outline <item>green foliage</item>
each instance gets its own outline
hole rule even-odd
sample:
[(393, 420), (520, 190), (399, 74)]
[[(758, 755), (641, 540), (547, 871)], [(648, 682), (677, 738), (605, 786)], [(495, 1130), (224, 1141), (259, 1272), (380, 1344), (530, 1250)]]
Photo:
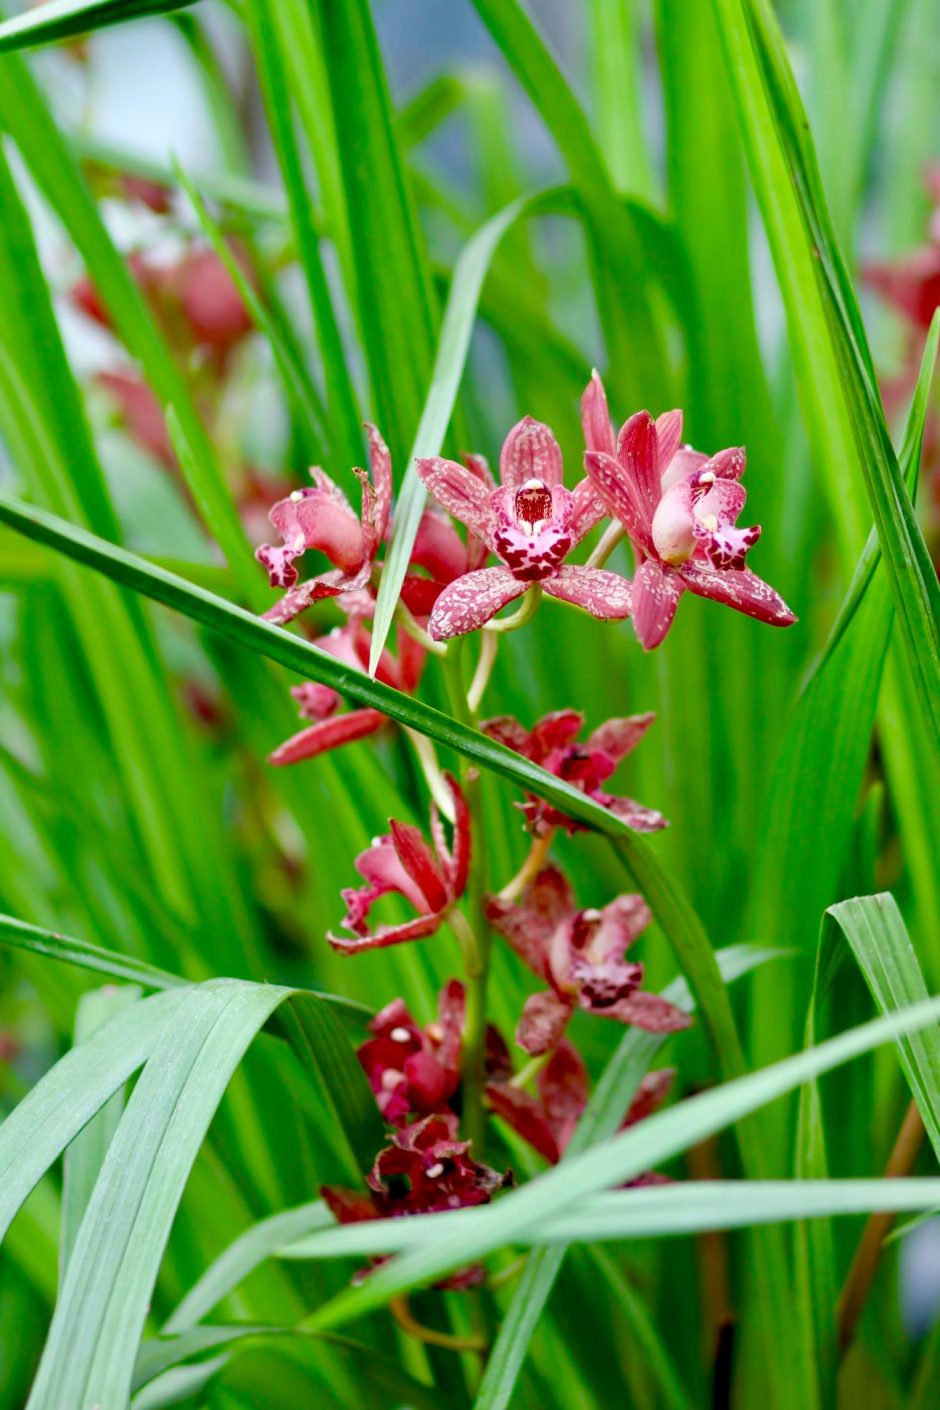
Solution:
[[(859, 301), (856, 260), (894, 260), (928, 236), (918, 169), (939, 153), (928, 4), (776, 6), (765, 0), (601, 0), (551, 11), (529, 0), (472, 0), (490, 56), (470, 69), (457, 54), (404, 94), (383, 46), (390, 25), (412, 23), (407, 0), (244, 0), (220, 17), (173, 0), (52, 0), (0, 21), (0, 887), (0, 1406), (242, 1410), (255, 1405), (533, 1407), (851, 1406), (862, 1384), (885, 1410), (933, 1404), (940, 1337), (915, 1340), (899, 1309), (900, 1245), (940, 1203), (938, 790), (940, 671), (934, 369), (940, 336)], [(683, 406), (686, 439), (705, 452), (747, 443), (749, 512), (764, 534), (749, 563), (793, 603), (801, 622), (783, 634), (687, 594), (666, 643), (646, 656), (628, 624), (600, 623), (546, 598), (526, 628), (427, 650), (416, 690), (392, 687), (405, 632), (430, 643), (399, 602), (428, 500), (414, 458), (477, 451), (495, 461), (508, 427), (526, 413), (553, 425), (573, 488), (584, 452), (577, 405), (594, 364), (603, 369), (614, 419)], [(654, 918), (635, 948), (647, 988), (695, 1015), (688, 1031), (664, 1036), (575, 1013), (568, 1034), (585, 1058), (591, 1092), (557, 1165), (551, 1167), (481, 1103), (486, 1020), (505, 1035), (524, 1091), (537, 1090), (512, 1038), (532, 977), (480, 918), (485, 894), (511, 885), (530, 847), (515, 807), (523, 794), (547, 799), (581, 828), (551, 840), (582, 908), (640, 891)], [(357, 1190), (389, 1135), (355, 1052), (374, 1013), (400, 994), (421, 1026), (455, 974), (468, 984), (459, 1118), (478, 1158), (517, 1180), (484, 1207), (337, 1225), (321, 1186)], [(328, 638), (344, 613), (327, 600), (288, 630), (262, 618), (275, 599), (254, 556), (261, 510), (323, 469), (353, 498), (368, 420), (391, 446), (396, 495), (370, 635), (354, 667)], [(444, 769), (459, 774), (473, 813), (472, 880), (451, 933), (349, 959), (329, 948), (360, 853), (392, 817), (424, 827)], [(104, 140), (60, 78), (80, 48), (96, 62), (99, 28), (146, 18), (170, 28), (219, 150), (201, 169), (154, 133)], [(565, 706), (585, 712), (586, 733), (612, 717), (655, 710), (659, 720), (610, 786), (663, 811), (670, 829), (644, 838), (582, 790), (487, 736), (480, 720), (507, 713), (526, 725)], [(128, 228), (214, 255), (249, 329), (230, 347), (193, 343), (129, 263)], [(283, 769), (265, 757), (299, 728), (289, 686), (317, 684), (388, 722), (381, 733)], [(158, 450), (75, 354), (69, 287), (84, 265), (116, 371), (150, 388)], [(669, 1107), (622, 1129), (626, 1111), (659, 1054), (676, 1070)], [(929, 1137), (900, 1179), (881, 1179), (905, 1120)], [(139, 221), (128, 178), (173, 195), (171, 209)], [(459, 1294), (432, 1285), (479, 1263), (487, 1283)], [(840, 1318), (861, 1289), (861, 1330), (848, 1352)], [(887, 1224), (887, 1212), (917, 1216), (884, 1241)], [(65, 41), (71, 55), (12, 53)], [(621, 544), (606, 566), (634, 572)]]

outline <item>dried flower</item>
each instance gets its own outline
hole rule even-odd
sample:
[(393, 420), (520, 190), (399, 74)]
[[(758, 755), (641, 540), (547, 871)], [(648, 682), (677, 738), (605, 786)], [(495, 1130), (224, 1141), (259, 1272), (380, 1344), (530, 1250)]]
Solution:
[(564, 487), (561, 451), (551, 429), (527, 416), (509, 432), (501, 452), (501, 486), (496, 489), (481, 459), (465, 465), (441, 458), (418, 459), (418, 473), (436, 500), (466, 526), (471, 535), (501, 559), (504, 566), (475, 569), (453, 582), (439, 597), (430, 616), (429, 632), (435, 639), (446, 639), (476, 630), (537, 582), (550, 596), (573, 603), (603, 619), (622, 619), (630, 614), (630, 584), (614, 573), (581, 565), (565, 565), (568, 554), (603, 515), (603, 509), (590, 482), (585, 480), (571, 492)]
[(671, 410), (655, 420), (644, 410), (627, 420), (615, 442), (603, 386), (596, 371), (584, 395), (583, 416), (590, 446), (584, 458), (587, 473), (611, 513), (623, 523), (640, 560), (633, 584), (633, 621), (638, 638), (648, 651), (661, 643), (672, 623), (679, 599), (686, 590), (720, 602), (770, 625), (787, 626), (797, 619), (775, 591), (745, 566), (746, 554), (760, 536), (760, 526), (739, 529), (735, 524), (747, 497), (740, 482), (746, 463), (744, 448), (725, 449), (709, 459), (681, 445), (682, 413)]
[(548, 982), (550, 989), (529, 996), (516, 1033), (516, 1042), (533, 1056), (555, 1049), (575, 1008), (663, 1034), (688, 1027), (689, 1016), (661, 997), (641, 990), (643, 967), (622, 957), (651, 919), (647, 905), (639, 894), (621, 895), (602, 909), (578, 909), (569, 884), (559, 869), (551, 865), (543, 868), (526, 890), (519, 905), (494, 895), (485, 902), (487, 919), (538, 977)]
[[(582, 745), (575, 740), (584, 723), (584, 715), (569, 708), (546, 715), (528, 730), (509, 716), (493, 718), (482, 725), (483, 732), (575, 787), (637, 831), (654, 831), (667, 826), (666, 819), (657, 811), (649, 809), (629, 798), (614, 796), (603, 791), (601, 786), (612, 774), (621, 760), (636, 747), (655, 718), (651, 713), (609, 720), (592, 732)], [(583, 825), (566, 816), (549, 803), (530, 794), (521, 806), (529, 832), (542, 837), (554, 827), (561, 826), (570, 832), (581, 829)]]

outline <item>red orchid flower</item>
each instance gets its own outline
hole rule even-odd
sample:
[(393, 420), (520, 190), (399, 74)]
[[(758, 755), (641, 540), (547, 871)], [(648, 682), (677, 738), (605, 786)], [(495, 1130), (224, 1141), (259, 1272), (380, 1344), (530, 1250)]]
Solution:
[[(658, 830), (668, 825), (662, 814), (628, 798), (607, 794), (601, 787), (624, 757), (635, 748), (655, 718), (652, 713), (612, 719), (594, 730), (582, 745), (575, 740), (584, 723), (583, 713), (568, 709), (547, 714), (528, 731), (508, 715), (495, 718), (481, 725), (483, 732), (577, 788), (637, 831), (646, 832)], [(549, 803), (530, 794), (520, 807), (525, 815), (527, 828), (534, 836), (543, 836), (559, 825), (570, 832), (583, 829), (583, 825), (566, 816)]]
[(526, 1052), (536, 1056), (557, 1047), (575, 1007), (656, 1033), (674, 1032), (690, 1025), (689, 1016), (659, 996), (642, 991), (643, 965), (626, 961), (623, 956), (652, 918), (647, 905), (639, 894), (621, 895), (602, 909), (578, 909), (569, 884), (558, 868), (550, 865), (541, 870), (517, 904), (494, 895), (486, 899), (486, 916), (493, 928), (502, 935), (533, 972), (551, 987), (533, 995), (526, 1001), (515, 1039)]
[[(393, 1001), (377, 1014), (369, 1026), (373, 1036), (357, 1049), (357, 1056), (368, 1078), (383, 1118), (393, 1125), (404, 1125), (410, 1117), (452, 1112), (451, 1102), (460, 1085), (462, 1037), (465, 1009), (465, 991), (462, 982), (452, 979), (439, 995), (438, 1021), (423, 1029), (416, 1024), (402, 998)], [(511, 1075), (511, 1063), (505, 1042), (493, 1025), (486, 1026), (486, 1072), (493, 1080)]]
[[(500, 1173), (471, 1159), (470, 1142), (457, 1140), (457, 1116), (450, 1113), (430, 1115), (391, 1134), (391, 1143), (380, 1151), (367, 1178), (369, 1194), (328, 1186), (321, 1187), (321, 1195), (340, 1224), (376, 1219), (448, 1211), (490, 1203), (493, 1193), (512, 1184), (512, 1173)], [(461, 1290), (478, 1285), (486, 1275), (481, 1265), (474, 1265), (435, 1285), (438, 1289)], [(371, 1269), (363, 1269), (352, 1281), (361, 1282)], [(386, 1260), (380, 1257), (371, 1263), (373, 1268)]]
[(681, 444), (682, 412), (671, 410), (655, 420), (644, 410), (627, 420), (615, 441), (603, 386), (596, 371), (584, 395), (582, 410), (588, 448), (585, 457), (586, 472), (612, 515), (622, 522), (641, 560), (633, 582), (633, 620), (638, 639), (648, 651), (661, 643), (672, 624), (679, 599), (685, 591), (715, 600), (768, 624), (785, 627), (797, 619), (775, 591), (745, 566), (746, 554), (760, 536), (760, 526), (740, 529), (735, 525), (747, 497), (740, 482), (747, 461), (743, 447), (724, 450), (709, 459)]
[[(587, 1104), (589, 1092), (589, 1079), (583, 1059), (569, 1040), (563, 1038), (536, 1079), (538, 1096), (534, 1096), (506, 1080), (492, 1080), (487, 1084), (486, 1093), (490, 1108), (508, 1125), (550, 1163), (557, 1163), (567, 1147)], [(666, 1097), (676, 1069), (664, 1069), (647, 1073), (639, 1085), (621, 1125), (623, 1129), (653, 1112)]]
[(481, 459), (464, 465), (438, 457), (417, 460), (417, 471), (435, 499), (467, 528), (471, 534), (502, 560), (502, 566), (477, 569), (456, 580), (441, 593), (430, 616), (429, 634), (440, 641), (476, 630), (538, 581), (551, 596), (575, 604), (601, 619), (623, 619), (630, 614), (630, 584), (617, 574), (583, 565), (565, 565), (568, 554), (605, 513), (590, 481), (584, 480), (571, 492), (564, 487), (561, 451), (551, 429), (527, 416), (510, 431), (502, 448), (500, 465), (501, 487), (495, 487)]
[[(470, 853), (470, 816), (462, 791), (453, 776), (445, 774), (454, 802), (455, 819), (452, 850), (448, 848), (436, 804), (431, 808), (431, 830), (433, 847), (428, 844), (417, 827), (390, 820), (390, 834), (375, 839), (373, 845), (356, 859), (356, 868), (367, 884), (359, 888), (345, 888), (341, 894), (348, 908), (343, 924), (357, 939), (328, 932), (327, 941), (340, 952), (350, 954), (425, 937), (434, 934), (466, 890)], [(395, 926), (380, 926), (370, 934), (368, 927), (368, 914), (376, 900), (391, 892), (404, 896), (419, 914), (411, 920)]]
[[(314, 722), (280, 745), (268, 758), (273, 765), (288, 765), (313, 758), (327, 751), (375, 734), (389, 723), (388, 717), (372, 707), (363, 707), (337, 713), (342, 698), (338, 692), (320, 683), (307, 682), (290, 690), (299, 705), (301, 717)], [(375, 675), (378, 680), (407, 693), (414, 692), (420, 679), (425, 657), (424, 648), (405, 632), (399, 632), (397, 638), (398, 652), (397, 659), (384, 649)], [(352, 619), (314, 642), (318, 647), (354, 669), (367, 672), (371, 636), (357, 619)]]

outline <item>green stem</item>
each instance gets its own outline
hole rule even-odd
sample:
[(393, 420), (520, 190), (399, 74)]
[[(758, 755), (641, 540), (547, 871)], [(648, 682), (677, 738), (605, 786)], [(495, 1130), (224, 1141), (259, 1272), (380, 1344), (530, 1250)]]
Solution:
[(542, 588), (541, 583), (535, 582), (526, 590), (519, 608), (508, 617), (500, 619), (494, 619), (486, 623), (482, 629), (483, 633), (502, 633), (515, 630), (525, 625), (531, 620), (540, 604), (542, 596)]

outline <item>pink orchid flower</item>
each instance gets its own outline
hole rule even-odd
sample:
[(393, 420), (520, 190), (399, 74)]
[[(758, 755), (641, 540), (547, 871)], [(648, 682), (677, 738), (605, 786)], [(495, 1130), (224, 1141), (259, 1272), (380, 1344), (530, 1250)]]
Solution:
[(616, 574), (582, 565), (566, 565), (564, 559), (605, 513), (590, 482), (584, 479), (572, 492), (564, 488), (561, 451), (551, 429), (527, 416), (510, 431), (502, 448), (500, 464), (501, 486), (495, 488), (482, 460), (468, 466), (438, 457), (417, 460), (417, 470), (432, 496), (503, 562), (500, 566), (475, 569), (455, 581), (441, 593), (430, 616), (429, 631), (433, 638), (443, 640), (477, 630), (536, 582), (550, 595), (581, 607), (600, 619), (623, 619), (630, 614), (630, 583)]
[[(655, 718), (652, 713), (613, 719), (600, 726), (581, 745), (575, 738), (584, 724), (584, 714), (568, 709), (547, 714), (528, 731), (509, 716), (493, 718), (481, 726), (484, 733), (577, 788), (638, 832), (656, 831), (668, 825), (663, 815), (631, 799), (608, 794), (601, 787), (624, 757), (636, 747)], [(520, 806), (526, 818), (526, 827), (534, 836), (543, 836), (559, 825), (570, 832), (583, 829), (583, 825), (568, 817), (545, 801), (531, 795)]]
[[(320, 683), (307, 682), (290, 690), (299, 705), (301, 717), (313, 722), (280, 745), (269, 757), (269, 762), (279, 766), (293, 764), (313, 758), (327, 751), (373, 735), (389, 723), (388, 717), (372, 707), (361, 707), (337, 714), (342, 699), (337, 691)], [(425, 659), (425, 649), (404, 631), (397, 635), (398, 654), (396, 658), (384, 649), (376, 673), (377, 680), (403, 692), (412, 693), (418, 685)], [(369, 659), (370, 635), (358, 620), (353, 619), (316, 640), (314, 644), (353, 669), (366, 673)]]
[(643, 965), (627, 962), (622, 956), (650, 921), (650, 911), (640, 895), (621, 895), (602, 909), (578, 909), (565, 876), (551, 864), (542, 869), (524, 893), (520, 905), (492, 895), (486, 902), (487, 919), (538, 977), (548, 982), (550, 989), (534, 994), (526, 1002), (516, 1035), (517, 1044), (534, 1056), (556, 1048), (575, 1008), (659, 1033), (669, 1033), (689, 1026), (689, 1016), (659, 996), (641, 991)]
[[(485, 1089), (491, 1110), (550, 1163), (556, 1163), (567, 1148), (587, 1105), (589, 1093), (589, 1078), (583, 1059), (568, 1039), (564, 1037), (536, 1078), (537, 1097), (507, 1080), (490, 1080)], [(637, 1089), (621, 1125), (622, 1130), (655, 1111), (667, 1094), (676, 1069), (663, 1069), (647, 1073)]]
[[(348, 909), (342, 925), (357, 938), (328, 933), (327, 940), (339, 952), (352, 954), (433, 935), (466, 890), (470, 855), (470, 815), (462, 792), (454, 777), (444, 774), (454, 801), (455, 819), (452, 848), (448, 848), (441, 819), (435, 805), (430, 812), (433, 847), (428, 844), (417, 827), (390, 819), (390, 834), (377, 838), (369, 849), (360, 854), (354, 865), (367, 884), (359, 888), (346, 888), (341, 893)], [(367, 920), (373, 903), (390, 892), (406, 897), (418, 913), (414, 919), (395, 926), (380, 926), (370, 934)]]
[(735, 525), (747, 498), (740, 481), (747, 460), (743, 448), (725, 449), (709, 459), (681, 444), (682, 413), (676, 409), (654, 419), (644, 410), (627, 420), (615, 441), (603, 386), (596, 371), (583, 397), (582, 412), (588, 447), (584, 462), (587, 473), (612, 515), (622, 522), (641, 560), (633, 582), (633, 620), (638, 639), (647, 651), (659, 645), (672, 624), (679, 599), (687, 589), (771, 625), (788, 626), (797, 619), (778, 594), (745, 566), (745, 556), (760, 536), (760, 526), (741, 529)]
[[(370, 581), (374, 560), (386, 533), (392, 498), (392, 475), (389, 451), (376, 427), (367, 425), (372, 478), (359, 468), (355, 471), (362, 485), (362, 516), (357, 518), (342, 491), (320, 467), (313, 467), (314, 486), (296, 490), (273, 506), (268, 516), (281, 537), (282, 546), (262, 545), (255, 554), (259, 562), (267, 569), (272, 586), (288, 588), (283, 598), (263, 615), (266, 619), (282, 625), (288, 623), (315, 601), (361, 591)], [(308, 549), (319, 549), (334, 567), (299, 584), (294, 564)]]

